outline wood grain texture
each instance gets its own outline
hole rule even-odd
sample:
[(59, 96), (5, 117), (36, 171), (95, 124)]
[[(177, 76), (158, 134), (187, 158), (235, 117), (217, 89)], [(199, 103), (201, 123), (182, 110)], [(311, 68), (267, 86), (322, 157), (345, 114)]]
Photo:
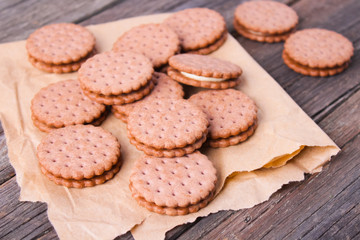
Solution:
[[(349, 68), (341, 74), (326, 78), (313, 78), (297, 74), (284, 65), (281, 56), (283, 43), (271, 44), (258, 43), (244, 38), (235, 32), (232, 23), (234, 9), (241, 1), (207, 0), (176, 0), (172, 1), (160, 0), (155, 1), (135, 0), (120, 1), (112, 0), (49, 1), (41, 0), (2, 0), (0, 4), (0, 43), (24, 39), (36, 29), (46, 24), (56, 22), (73, 22), (84, 25), (101, 23), (134, 16), (176, 11), (191, 7), (207, 7), (218, 11), (224, 16), (229, 31), (266, 71), (270, 73), (288, 93), (320, 126), (343, 150), (328, 164), (321, 173), (312, 176), (307, 175), (305, 181), (287, 184), (267, 201), (252, 208), (238, 211), (222, 211), (197, 220), (196, 222), (177, 227), (167, 233), (167, 239), (299, 239), (343, 239), (360, 238), (359, 194), (360, 158), (359, 148), (360, 144), (360, 94), (359, 23), (360, 1), (356, 0), (292, 0), (282, 1), (295, 9), (300, 17), (299, 29), (315, 27), (321, 27), (337, 31), (350, 39), (354, 44), (356, 51)], [(56, 233), (47, 218), (45, 203), (18, 202), (19, 188), (16, 183), (14, 170), (9, 163), (5, 138), (2, 127), (0, 126), (0, 208), (0, 239), (57, 239)], [(115, 239), (133, 239), (130, 232)]]

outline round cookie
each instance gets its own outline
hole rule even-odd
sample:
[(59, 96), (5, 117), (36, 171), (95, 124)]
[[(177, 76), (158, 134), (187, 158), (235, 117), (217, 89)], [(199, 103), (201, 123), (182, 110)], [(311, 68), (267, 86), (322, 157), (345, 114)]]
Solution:
[(26, 42), (26, 48), (30, 56), (38, 61), (48, 64), (67, 64), (76, 62), (88, 55), (94, 49), (95, 43), (95, 38), (91, 32), (82, 26), (70, 23), (59, 23), (55, 24), (50, 24), (39, 29), (30, 35)]
[(325, 76), (337, 74), (345, 69), (348, 65), (353, 54), (354, 50), (352, 43), (345, 37), (333, 31), (322, 29), (318, 29), (307, 29), (296, 32), (287, 39), (284, 46), (283, 57), (284, 61), (289, 67), (295, 71), (305, 75), (318, 76)]
[[(194, 146), (199, 149), (206, 138), (208, 123), (207, 117), (201, 109), (186, 100), (180, 99), (174, 99), (163, 98), (159, 99), (154, 99), (150, 107), (145, 103), (140, 104), (133, 109), (133, 111), (129, 113), (127, 126), (128, 132), (128, 136), (133, 144), (140, 150), (139, 145), (162, 152), (172, 151), (173, 156), (179, 156), (180, 153), (184, 154), (189, 153), (190, 150), (195, 151)], [(151, 154), (150, 150), (147, 154)], [(161, 157), (162, 155), (155, 155)]]
[(152, 79), (155, 85), (155, 86), (151, 93), (144, 98), (139, 101), (128, 104), (116, 105), (112, 105), (112, 110), (115, 116), (119, 118), (125, 122), (127, 122), (127, 117), (132, 110), (140, 103), (146, 102), (150, 107), (153, 100), (161, 98), (172, 98), (179, 99), (183, 98), (184, 94), (183, 90), (181, 85), (163, 73), (154, 72)]
[(120, 145), (116, 138), (109, 132), (99, 127), (95, 127), (90, 125), (74, 125), (54, 130), (44, 137), (37, 148), (37, 156), (41, 167), (48, 173), (58, 178), (76, 180), (90, 179), (97, 176), (103, 175), (105, 172), (110, 170), (118, 163), (120, 155)]
[(227, 32), (226, 28), (226, 24), (224, 18), (217, 12), (213, 10), (205, 8), (192, 8), (177, 12), (168, 17), (163, 23), (168, 26), (176, 32), (179, 37), (181, 46), (183, 51), (193, 51), (198, 50), (202, 48), (206, 48), (215, 43)]
[(197, 151), (182, 157), (170, 158), (160, 158), (148, 156), (144, 156), (137, 160), (130, 177), (130, 189), (134, 198), (138, 201), (139, 204), (145, 207), (149, 210), (162, 214), (173, 215), (183, 215), (188, 213), (197, 211), (201, 208), (206, 206), (209, 201), (213, 198), (217, 181), (216, 170), (211, 162), (206, 156)]
[(250, 2), (244, 2), (237, 7), (234, 14), (234, 29), (240, 34), (250, 39), (262, 42), (277, 42), (285, 40), (295, 28), (298, 22), (298, 17), (295, 11), (285, 4), (273, 1), (254, 1)]
[(185, 84), (200, 87), (218, 89), (223, 89), (231, 87), (238, 85), (241, 81), (240, 76), (242, 74), (242, 70), (239, 66), (227, 61), (208, 56), (193, 54), (180, 54), (174, 56), (170, 58), (169, 62), (168, 75), (175, 80)]
[[(255, 103), (246, 95), (240, 91), (232, 89), (227, 89), (225, 90), (210, 90), (198, 92), (190, 97), (189, 101), (197, 105), (207, 114), (209, 122), (210, 122), (208, 139), (211, 146), (216, 147), (233, 145), (243, 141), (253, 134), (257, 124), (257, 108)], [(228, 144), (224, 144), (224, 142), (228, 142)], [(224, 140), (221, 142), (218, 140)]]
[(161, 67), (163, 65), (167, 63), (169, 58), (178, 52), (179, 47), (180, 43), (177, 34), (173, 30), (166, 26), (161, 24), (144, 24), (133, 28), (126, 32), (114, 43), (113, 48), (114, 51), (123, 51), (128, 50), (140, 53), (149, 58), (155, 68)]
[(106, 107), (102, 104), (100, 104), (91, 100), (84, 95), (77, 80), (65, 80), (51, 84), (41, 89), (34, 97), (31, 102), (32, 117), (35, 124), (36, 120), (40, 125), (44, 125), (49, 128), (58, 128), (70, 125), (81, 124), (87, 124), (97, 120), (105, 113)]

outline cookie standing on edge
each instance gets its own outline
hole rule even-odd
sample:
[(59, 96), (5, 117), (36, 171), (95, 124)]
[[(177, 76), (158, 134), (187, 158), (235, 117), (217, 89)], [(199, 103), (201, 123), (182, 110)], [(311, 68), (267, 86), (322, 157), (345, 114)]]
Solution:
[(284, 44), (283, 59), (286, 65), (293, 70), (304, 75), (316, 76), (320, 76), (322, 77), (334, 75), (343, 71), (348, 67), (351, 58), (354, 52), (353, 44), (345, 37), (333, 31), (322, 29), (315, 29), (306, 29), (298, 31), (289, 37)]
[(96, 127), (89, 125), (74, 125), (54, 130), (44, 137), (37, 148), (37, 155), (41, 170), (49, 179), (59, 185), (63, 185), (67, 187), (83, 188), (101, 184), (110, 179), (119, 171), (122, 163), (120, 157), (120, 145), (117, 139), (109, 132), (100, 127)]
[(41, 131), (48, 132), (54, 129), (77, 124), (87, 124), (100, 125), (105, 119), (107, 115), (107, 111), (105, 105), (92, 101), (84, 95), (77, 80), (66, 80), (51, 84), (48, 86), (41, 89), (34, 97), (31, 102), (32, 119), (35, 126), (39, 128)]
[(155, 68), (158, 68), (164, 65), (168, 62), (168, 59), (179, 51), (180, 43), (177, 34), (173, 30), (166, 26), (161, 24), (144, 24), (133, 28), (126, 32), (114, 43), (113, 48), (114, 51), (124, 51), (128, 50), (140, 53), (149, 58)]
[(242, 70), (239, 66), (227, 61), (218, 59), (213, 57), (194, 54), (180, 54), (174, 56), (170, 58), (169, 62), (168, 75), (175, 80), (185, 84), (197, 87), (209, 88), (216, 89), (223, 89), (233, 87), (239, 84), (241, 80), (240, 75), (242, 74)]
[(29, 57), (29, 61), (37, 68), (46, 72), (59, 73), (64, 73), (77, 71), (85, 60), (95, 54), (95, 38), (91, 32), (82, 26), (70, 23), (58, 23), (56, 24), (50, 24), (39, 29), (30, 35), (26, 42), (26, 47)]
[(137, 105), (129, 114), (127, 127), (129, 140), (131, 144), (135, 145), (137, 149), (143, 151), (148, 155), (159, 157), (179, 157), (193, 152), (202, 146), (206, 139), (208, 131), (208, 122), (206, 114), (200, 108), (184, 99), (174, 99), (163, 98), (159, 99), (154, 99), (150, 107), (145, 103)]
[(217, 180), (216, 171), (211, 161), (204, 155), (197, 151), (182, 157), (168, 158), (160, 158), (148, 156), (144, 156), (138, 159), (130, 177), (130, 188), (132, 195), (140, 205), (154, 212), (173, 216), (178, 215), (183, 215), (196, 212), (207, 205), (214, 197), (216, 184)]
[(233, 22), (235, 30), (240, 34), (249, 39), (261, 42), (268, 42), (270, 43), (283, 41), (290, 36), (290, 35), (294, 30), (298, 22), (298, 17), (296, 13), (293, 9), (282, 3), (271, 1), (253, 1), (251, 2), (246, 2), (239, 5), (236, 9), (234, 15), (234, 22)]
[(127, 122), (127, 118), (129, 114), (138, 104), (146, 102), (151, 107), (153, 100), (162, 98), (166, 98), (183, 99), (184, 93), (181, 85), (163, 73), (154, 72), (152, 79), (155, 85), (155, 86), (151, 93), (142, 99), (138, 101), (132, 103), (120, 105), (113, 105), (111, 109), (115, 116), (125, 122)]
[(246, 95), (240, 91), (232, 89), (228, 89), (224, 90), (210, 90), (198, 92), (190, 97), (189, 101), (200, 107), (207, 115), (210, 123), (208, 140), (210, 147), (225, 147), (237, 144), (244, 141), (253, 134), (257, 126), (257, 108), (255, 103)]
[(179, 37), (181, 46), (183, 52), (188, 52), (198, 54), (208, 54), (216, 50), (224, 44), (227, 38), (227, 32), (225, 20), (219, 13), (213, 10), (205, 8), (192, 8), (177, 12), (168, 17), (163, 23), (174, 30)]
[(151, 80), (154, 70), (149, 59), (143, 55), (138, 53), (127, 51), (121, 51), (117, 52), (109, 51), (108, 52), (100, 53), (89, 59), (83, 64), (79, 70), (78, 78), (82, 89), (89, 98), (100, 103), (108, 105), (131, 103), (144, 97), (150, 93), (154, 86), (154, 84)]

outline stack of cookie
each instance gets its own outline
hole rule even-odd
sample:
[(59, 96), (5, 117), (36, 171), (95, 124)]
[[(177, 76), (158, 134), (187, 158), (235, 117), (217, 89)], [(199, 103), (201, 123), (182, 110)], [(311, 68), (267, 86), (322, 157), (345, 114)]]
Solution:
[(112, 178), (120, 169), (122, 162), (120, 158), (120, 145), (116, 138), (110, 133), (102, 128), (89, 125), (73, 125), (51, 131), (48, 135), (43, 138), (37, 149), (37, 155), (41, 170), (49, 179), (60, 185), (78, 188), (88, 187), (103, 183)]
[(104, 105), (91, 100), (84, 95), (77, 80), (64, 80), (50, 85), (41, 89), (34, 97), (31, 102), (32, 119), (35, 126), (39, 128), (41, 131), (48, 132), (55, 129), (71, 125), (82, 124), (100, 125), (105, 119), (108, 112)]
[(87, 59), (95, 54), (95, 38), (91, 32), (82, 26), (70, 23), (59, 23), (45, 26), (37, 30), (29, 36), (26, 42), (26, 48), (28, 53), (29, 61), (37, 68), (44, 71), (52, 73), (66, 73), (76, 71), (80, 68), (81, 64), (85, 62)]

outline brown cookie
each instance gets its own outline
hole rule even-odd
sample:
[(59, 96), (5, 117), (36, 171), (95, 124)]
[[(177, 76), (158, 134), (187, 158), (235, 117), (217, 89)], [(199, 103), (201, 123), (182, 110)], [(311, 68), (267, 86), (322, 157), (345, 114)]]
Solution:
[(118, 163), (115, 164), (110, 170), (106, 171), (101, 175), (95, 176), (91, 178), (87, 179), (78, 180), (70, 179), (66, 179), (59, 177), (57, 177), (48, 172), (44, 167), (40, 166), (41, 170), (46, 177), (47, 177), (58, 185), (62, 185), (69, 188), (79, 188), (90, 187), (101, 184), (113, 178), (118, 171), (120, 170), (122, 163), (121, 159), (119, 159)]
[[(34, 125), (40, 130), (44, 132), (49, 132), (52, 130), (57, 129), (56, 127), (52, 127), (48, 126), (34, 117), (34, 115), (31, 116)], [(83, 124), (85, 125), (90, 124), (96, 126), (100, 126), (102, 123), (106, 118), (109, 112), (109, 110), (107, 110), (102, 113), (99, 118), (95, 119), (92, 122), (88, 123)]]
[(81, 180), (90, 179), (97, 176), (103, 175), (103, 173), (110, 170), (118, 163), (120, 155), (120, 145), (116, 138), (109, 132), (99, 127), (95, 127), (90, 125), (75, 125), (53, 130), (43, 138), (37, 149), (37, 157), (42, 168), (48, 173), (58, 178), (74, 180)]
[(150, 106), (152, 101), (155, 99), (164, 98), (172, 98), (179, 99), (183, 98), (184, 94), (182, 87), (180, 84), (173, 80), (165, 74), (156, 72), (153, 75), (152, 79), (155, 85), (155, 86), (151, 93), (147, 96), (139, 101), (134, 102), (129, 104), (117, 105), (112, 105), (112, 110), (115, 116), (119, 118), (125, 122), (128, 115), (134, 108), (134, 107), (140, 103), (146, 102)]
[(99, 94), (83, 89), (84, 94), (88, 96), (91, 99), (99, 103), (106, 104), (106, 105), (123, 104), (127, 104), (141, 99), (151, 93), (151, 92), (154, 87), (154, 83), (153, 81), (149, 81), (146, 85), (137, 90), (131, 92), (118, 95), (107, 95)]
[(91, 32), (82, 26), (70, 23), (59, 23), (55, 24), (50, 24), (39, 29), (30, 35), (26, 42), (26, 48), (28, 52), (30, 62), (36, 67), (45, 71), (58, 73), (76, 71), (81, 63), (88, 57), (94, 49), (95, 45), (95, 38)]
[(77, 71), (86, 60), (96, 54), (96, 50), (93, 50), (92, 52), (83, 58), (82, 57), (79, 61), (66, 64), (50, 64), (39, 61), (36, 59), (30, 56), (28, 57), (31, 64), (37, 68), (43, 71), (51, 73), (56, 73), (58, 74), (63, 73), (67, 73)]
[[(164, 21), (164, 24), (168, 26), (174, 30), (179, 37), (181, 46), (183, 51), (194, 51), (199, 50), (203, 48), (209, 47), (214, 44), (227, 32), (226, 28), (226, 24), (224, 18), (217, 12), (213, 10), (205, 8), (192, 8), (177, 12), (173, 14)], [(219, 46), (213, 49), (216, 50)]]
[(149, 210), (162, 214), (173, 215), (181, 215), (197, 211), (202, 207), (205, 207), (213, 197), (217, 180), (216, 170), (211, 162), (206, 156), (197, 151), (182, 157), (170, 158), (160, 158), (148, 156), (143, 156), (137, 161), (130, 177), (130, 189), (134, 198), (138, 201), (139, 204), (145, 207)]
[(34, 97), (31, 102), (32, 120), (33, 118), (35, 126), (45, 126), (43, 127), (38, 127), (43, 130), (49, 128), (58, 128), (70, 125), (91, 123), (99, 119), (106, 111), (106, 107), (102, 104), (100, 104), (91, 100), (84, 95), (77, 80), (64, 80), (50, 85), (41, 89)]
[(210, 56), (206, 56), (194, 54), (180, 54), (174, 56), (170, 58), (169, 62), (168, 75), (175, 80), (185, 84), (200, 87), (218, 89), (223, 89), (231, 87), (238, 85), (241, 81), (240, 76), (242, 74), (242, 70), (239, 66), (227, 61), (215, 58)]
[(207, 131), (208, 124), (207, 117), (201, 109), (186, 100), (180, 99), (174, 99), (162, 98), (160, 99), (154, 99), (150, 107), (145, 103), (140, 104), (131, 111), (128, 117), (128, 123), (127, 127), (128, 131), (128, 137), (140, 145), (141, 145), (161, 151), (186, 148), (203, 139)]
[[(190, 97), (189, 101), (200, 107), (207, 115), (210, 123), (209, 130), (209, 139), (211, 140), (226, 139), (229, 144), (236, 144), (247, 139), (251, 135), (253, 134), (256, 127), (257, 113), (257, 108), (253, 100), (252, 100), (246, 95), (240, 91), (232, 89), (227, 89), (225, 90), (210, 90), (198, 92)], [(224, 146), (224, 144), (217, 144), (220, 146)]]
[(250, 39), (262, 42), (277, 42), (285, 40), (295, 28), (298, 22), (298, 17), (296, 13), (293, 9), (282, 3), (271, 1), (254, 1), (250, 2), (244, 2), (237, 7), (234, 14), (234, 26), (236, 31), (240, 34)]
[(124, 51), (128, 50), (140, 53), (149, 58), (155, 68), (160, 67), (168, 62), (168, 59), (172, 56), (178, 51), (180, 43), (177, 34), (173, 30), (166, 26), (161, 24), (144, 24), (133, 28), (126, 32), (114, 43), (113, 48), (114, 51)]
[(283, 59), (288, 66), (295, 71), (305, 75), (318, 76), (327, 76), (336, 74), (344, 70), (348, 66), (354, 51), (352, 43), (346, 38), (340, 34), (336, 33), (336, 32), (323, 29), (306, 29), (297, 32), (290, 36), (286, 41), (284, 46)]
[(187, 53), (197, 54), (206, 55), (211, 53), (215, 51), (221, 47), (225, 42), (227, 40), (228, 32), (224, 32), (220, 38), (212, 44), (203, 48), (202, 48), (195, 50), (191, 51), (187, 51)]

